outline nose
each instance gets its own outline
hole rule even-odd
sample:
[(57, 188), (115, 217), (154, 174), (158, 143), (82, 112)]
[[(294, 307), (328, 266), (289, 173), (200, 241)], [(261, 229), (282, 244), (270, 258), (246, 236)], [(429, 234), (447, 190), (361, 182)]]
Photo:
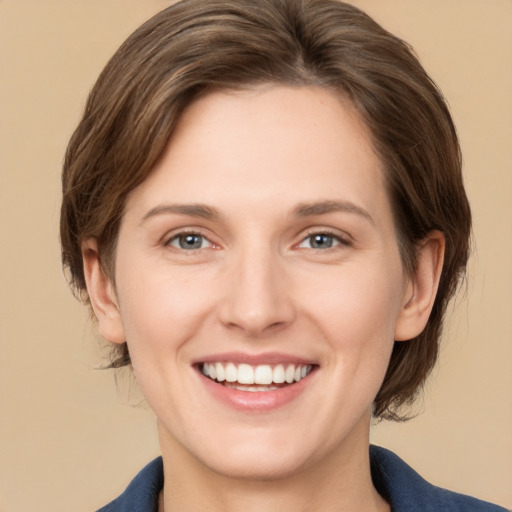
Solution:
[(292, 323), (295, 317), (295, 309), (291, 291), (290, 280), (287, 274), (285, 262), (270, 251), (248, 251), (234, 258), (226, 272), (223, 284), (223, 295), (219, 310), (219, 316), (222, 323), (229, 328), (241, 330), (248, 337), (260, 337), (280, 329)]

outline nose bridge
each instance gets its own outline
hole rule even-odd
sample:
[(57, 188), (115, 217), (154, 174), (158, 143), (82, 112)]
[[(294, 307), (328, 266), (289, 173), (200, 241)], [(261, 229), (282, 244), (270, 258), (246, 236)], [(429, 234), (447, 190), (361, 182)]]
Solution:
[(256, 243), (251, 243), (239, 248), (231, 258), (230, 267), (228, 271), (226, 290), (221, 307), (221, 320), (225, 325), (236, 326), (252, 336), (256, 336), (273, 327), (282, 326), (290, 322), (294, 315), (292, 303), (286, 289), (286, 269), (284, 263), (277, 252), (268, 244)]

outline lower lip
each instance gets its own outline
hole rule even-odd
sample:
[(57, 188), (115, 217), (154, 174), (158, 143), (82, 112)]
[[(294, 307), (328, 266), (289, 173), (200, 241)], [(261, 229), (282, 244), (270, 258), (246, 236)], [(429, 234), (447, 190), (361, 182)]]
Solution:
[(306, 377), (295, 383), (275, 390), (254, 392), (237, 390), (218, 383), (206, 377), (202, 373), (198, 373), (201, 381), (212, 395), (218, 400), (235, 409), (248, 412), (265, 412), (277, 409), (291, 402), (304, 392), (315, 372), (317, 371), (313, 370)]

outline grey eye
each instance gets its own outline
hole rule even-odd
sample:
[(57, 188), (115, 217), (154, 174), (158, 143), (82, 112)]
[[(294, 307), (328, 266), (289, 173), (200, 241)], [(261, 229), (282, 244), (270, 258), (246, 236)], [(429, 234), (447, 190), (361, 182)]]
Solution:
[(201, 235), (192, 233), (184, 233), (176, 236), (170, 240), (169, 245), (184, 250), (194, 250), (201, 249), (210, 245), (209, 241)]
[(304, 239), (299, 246), (300, 247), (316, 249), (328, 249), (338, 245), (342, 242), (335, 236), (331, 235), (327, 233), (318, 233), (309, 236)]
[(334, 238), (331, 236), (323, 234), (318, 234), (310, 237), (310, 244), (312, 248), (322, 249), (323, 248), (329, 248), (333, 246), (334, 242)]

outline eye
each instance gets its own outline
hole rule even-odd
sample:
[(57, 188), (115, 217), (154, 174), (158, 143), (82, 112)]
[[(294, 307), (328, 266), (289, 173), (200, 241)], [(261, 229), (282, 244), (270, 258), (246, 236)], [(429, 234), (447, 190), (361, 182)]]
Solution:
[(166, 245), (174, 247), (183, 250), (189, 251), (203, 249), (212, 246), (212, 243), (205, 237), (200, 234), (196, 233), (181, 233), (171, 238), (166, 244)]
[(329, 249), (345, 242), (339, 237), (329, 233), (315, 233), (308, 236), (300, 243), (298, 247), (305, 248), (318, 249), (322, 250)]

